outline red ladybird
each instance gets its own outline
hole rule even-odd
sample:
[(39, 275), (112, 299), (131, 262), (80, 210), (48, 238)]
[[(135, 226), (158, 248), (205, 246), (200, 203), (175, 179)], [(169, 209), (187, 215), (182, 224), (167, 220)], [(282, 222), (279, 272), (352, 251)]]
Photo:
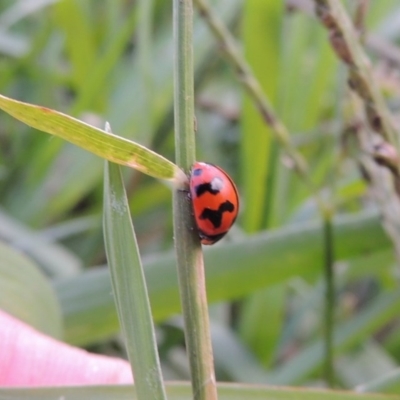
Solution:
[(228, 231), (235, 221), (238, 214), (239, 206), (238, 192), (234, 183), (227, 173), (220, 168), (212, 164), (201, 162), (196, 162), (192, 167), (190, 175), (190, 195), (193, 206), (194, 215), (202, 245), (209, 245), (213, 244), (222, 238)]

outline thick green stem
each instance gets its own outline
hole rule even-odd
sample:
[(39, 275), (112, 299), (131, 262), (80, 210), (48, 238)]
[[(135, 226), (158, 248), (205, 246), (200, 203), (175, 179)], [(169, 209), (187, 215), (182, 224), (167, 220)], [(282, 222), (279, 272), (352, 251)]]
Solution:
[(174, 28), (175, 55), (174, 64), (174, 108), (175, 130), (176, 158), (176, 163), (187, 172), (195, 160), (194, 113), (194, 88), (193, 65), (192, 30), (192, 22), (193, 14), (192, 5), (190, 0), (174, 0), (174, 14), (173, 18)]
[[(212, 400), (217, 399), (217, 395), (209, 323), (205, 283), (203, 256), (192, 213), (192, 208), (185, 192), (176, 189), (174, 196), (174, 231), (179, 283), (185, 329), (186, 346), (189, 359), (193, 393), (193, 398), (197, 400)], [(175, 121), (176, 163), (187, 173), (195, 160), (194, 116), (194, 99), (192, 39), (193, 8), (191, 0), (173, 0), (173, 15), (175, 50), (175, 62), (174, 66), (175, 82), (174, 103)]]

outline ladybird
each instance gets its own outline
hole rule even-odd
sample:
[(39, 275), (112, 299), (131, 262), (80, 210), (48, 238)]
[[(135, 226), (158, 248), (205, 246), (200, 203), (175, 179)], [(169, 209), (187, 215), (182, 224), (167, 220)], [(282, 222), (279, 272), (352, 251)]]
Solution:
[(194, 215), (201, 241), (205, 245), (212, 245), (221, 239), (228, 231), (235, 221), (238, 214), (239, 206), (239, 199), (237, 189), (234, 183), (227, 173), (215, 165), (203, 162), (196, 162), (191, 169), (189, 181), (190, 198), (192, 202)]

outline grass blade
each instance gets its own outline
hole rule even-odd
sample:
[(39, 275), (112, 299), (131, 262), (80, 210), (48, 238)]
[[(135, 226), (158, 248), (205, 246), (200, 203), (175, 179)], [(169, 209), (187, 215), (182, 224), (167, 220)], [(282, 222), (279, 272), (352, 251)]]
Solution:
[(104, 204), (104, 232), (107, 257), (111, 272), (111, 277), (120, 323), (125, 336), (128, 355), (134, 372), (136, 390), (139, 399), (165, 399), (165, 390), (163, 386), (161, 371), (158, 357), (157, 348), (148, 295), (138, 249), (129, 211), (129, 207), (119, 166), (106, 162), (105, 173)]
[(46, 334), (59, 339), (63, 336), (62, 317), (61, 309), (54, 290), (49, 281), (41, 272), (34, 262), (22, 254), (6, 244), (0, 241), (0, 308)]
[(55, 135), (110, 161), (136, 169), (146, 174), (160, 179), (185, 181), (186, 177), (180, 169), (171, 162), (154, 152), (139, 144), (92, 126), (67, 115), (47, 108), (22, 102), (0, 95), (0, 108), (17, 119), (36, 129)]
[[(264, 289), (276, 284), (282, 284), (292, 277), (300, 276), (314, 279), (321, 273), (322, 247), (321, 225), (317, 223), (302, 223), (295, 226), (287, 227), (259, 234), (242, 241), (206, 249), (205, 256), (208, 301), (214, 302), (240, 298), (262, 288)], [(114, 334), (117, 328), (115, 312), (109, 295), (110, 291), (109, 276), (107, 269), (93, 269), (77, 277), (60, 282), (55, 286), (64, 312), (66, 327), (66, 337), (68, 341), (77, 344), (86, 344)], [(343, 216), (334, 219), (335, 253), (337, 260), (358, 257), (362, 254), (372, 255), (390, 247), (389, 239), (384, 234), (377, 215), (373, 213), (362, 213), (356, 216)], [(161, 321), (180, 311), (175, 260), (172, 252), (165, 252), (145, 261), (145, 271), (155, 319)]]
[[(245, 385), (225, 383), (218, 385), (218, 393), (221, 400), (334, 400), (395, 400), (399, 397), (395, 395), (379, 394), (361, 394), (348, 391), (332, 391), (320, 389), (293, 388), (281, 387), (271, 387), (260, 385)], [(0, 398), (6, 400), (21, 400), (25, 399), (34, 400), (52, 400), (56, 398), (68, 398), (68, 400), (87, 400), (91, 399), (102, 400), (125, 400), (128, 398), (134, 400), (138, 397), (131, 397), (132, 386), (116, 386), (108, 385), (106, 386), (92, 386), (52, 388), (19, 389), (0, 389)], [(170, 400), (187, 400), (191, 398), (190, 387), (188, 383), (170, 383), (167, 387), (168, 396)]]

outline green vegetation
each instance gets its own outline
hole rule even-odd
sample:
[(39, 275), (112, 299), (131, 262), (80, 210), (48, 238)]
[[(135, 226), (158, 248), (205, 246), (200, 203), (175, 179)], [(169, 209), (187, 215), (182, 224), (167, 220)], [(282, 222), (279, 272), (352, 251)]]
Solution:
[[(193, 222), (185, 192), (187, 168), (193, 158), (217, 164), (230, 173), (240, 191), (241, 209), (237, 223), (218, 245), (203, 248), (210, 330), (217, 381), (234, 382), (218, 385), (218, 399), (396, 399), (400, 393), (400, 290), (398, 286), (400, 248), (399, 183), (395, 114), (399, 111), (400, 81), (396, 73), (400, 64), (399, 0), (370, 2), (366, 1), (228, 0), (209, 1), (193, 0), (193, 69), (195, 122), (192, 118), (192, 60), (183, 58), (190, 47), (190, 29), (173, 10), (182, 1), (68, 0), (17, 1), (3, 0), (0, 5), (0, 117), (0, 308), (53, 337), (100, 353), (127, 355), (136, 372), (138, 400), (147, 397), (146, 372), (162, 369), (166, 389), (155, 372), (150, 385), (155, 398), (192, 399), (189, 382), (178, 384), (169, 381), (189, 381), (189, 364), (192, 368), (194, 387), (201, 387), (203, 377), (213, 374), (204, 357), (186, 359), (184, 324), (190, 350), (209, 354), (207, 332), (199, 337), (199, 328), (207, 330), (208, 322), (201, 285), (202, 258), (194, 231), (185, 231)], [(0, 389), (0, 398), (128, 398), (131, 389), (111, 386), (58, 389)], [(355, 37), (350, 17), (363, 35)], [(212, 389), (196, 398), (213, 399)], [(319, 3), (319, 19), (309, 12)], [(330, 387), (329, 392), (301, 388)], [(126, 351), (120, 335), (120, 324), (126, 340)], [(155, 326), (151, 325), (148, 297)], [(157, 338), (159, 361), (153, 342)]]

